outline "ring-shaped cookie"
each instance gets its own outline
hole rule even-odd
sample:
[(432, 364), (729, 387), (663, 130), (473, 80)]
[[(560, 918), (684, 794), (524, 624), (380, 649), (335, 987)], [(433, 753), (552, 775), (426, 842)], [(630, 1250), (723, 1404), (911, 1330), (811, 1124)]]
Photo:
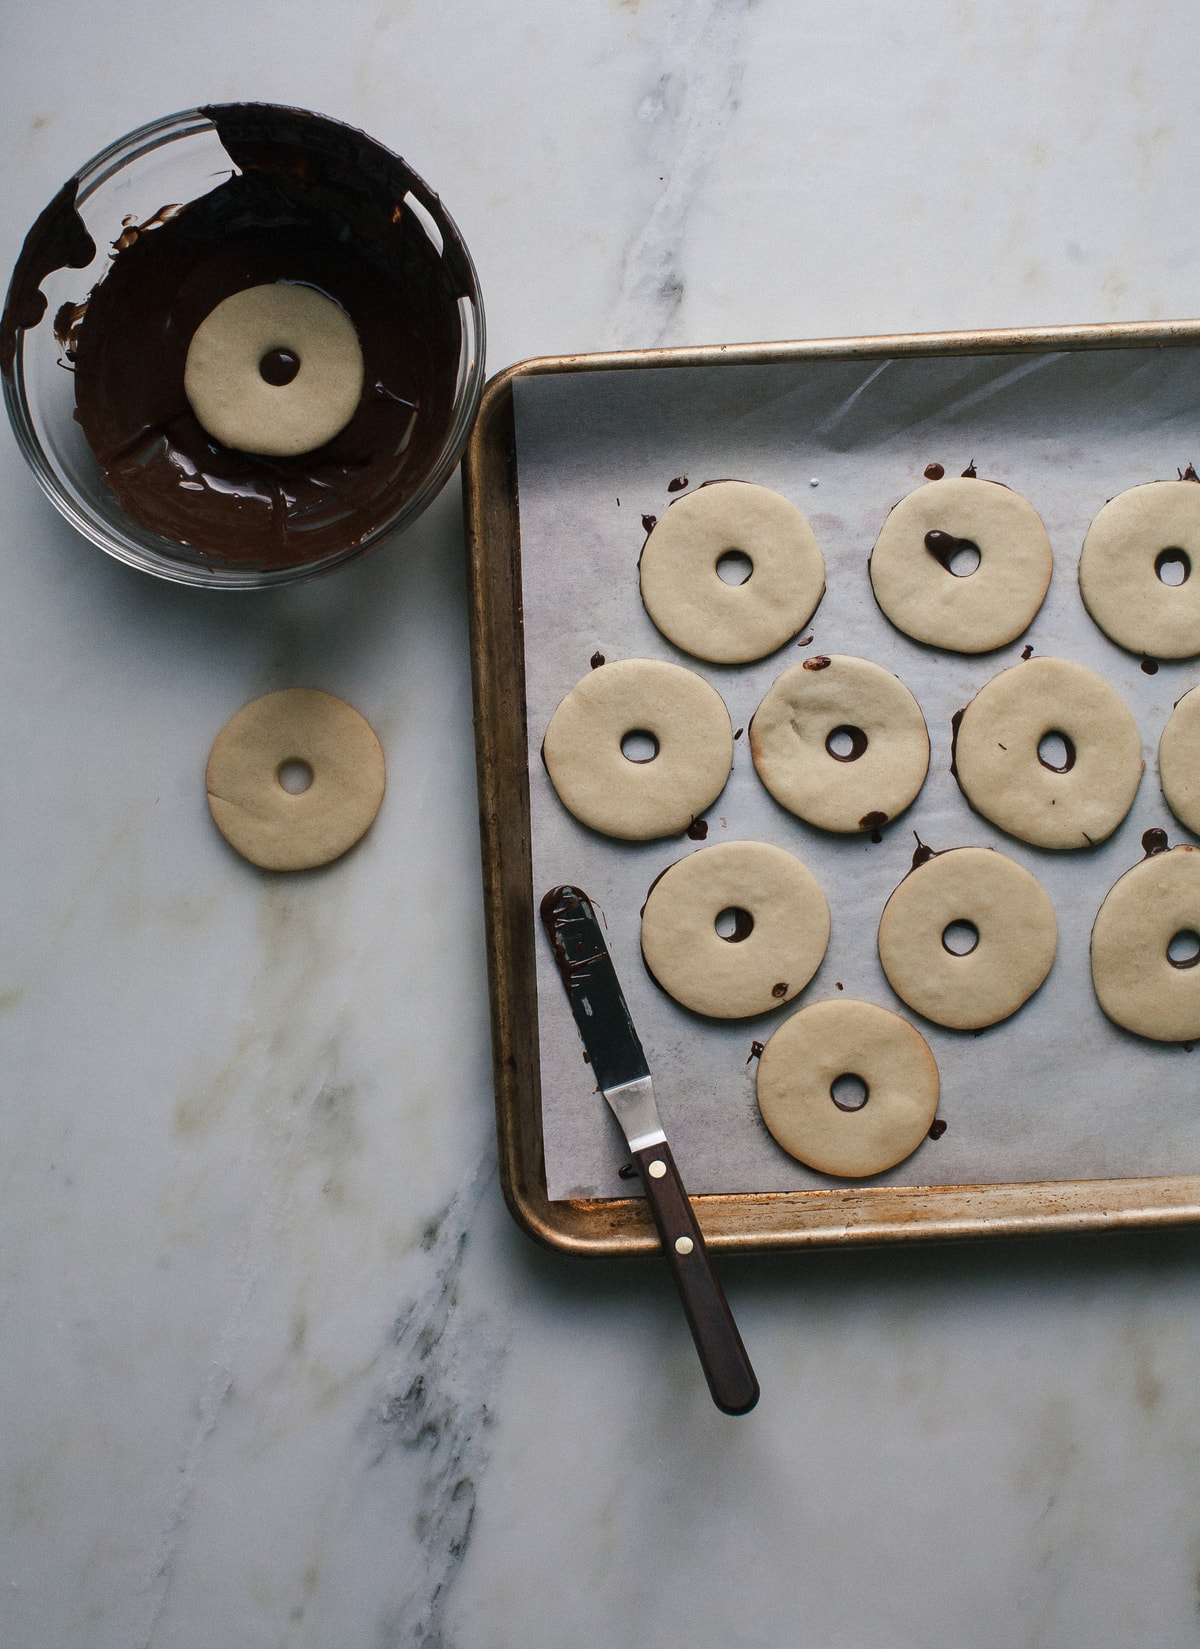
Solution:
[[(1158, 481), (1134, 487), (1113, 498), (1098, 513), (1086, 534), (1078, 568), (1081, 597), (1092, 619), (1109, 638), (1125, 649), (1163, 659), (1188, 658), (1200, 652), (1200, 484), (1190, 481)], [(1182, 582), (1170, 584), (1161, 576), (1171, 564), (1186, 574)]]
[[(893, 625), (918, 641), (965, 654), (983, 653), (1008, 643), (1024, 632), (1043, 603), (1051, 577), (1054, 555), (1044, 526), (1034, 507), (1019, 494), (1002, 485), (973, 478), (951, 478), (928, 483), (903, 498), (889, 514), (879, 534), (868, 566), (877, 603)], [(971, 545), (980, 555), (974, 570), (958, 577), (950, 565), (955, 549)]]
[[(911, 1008), (933, 1022), (956, 1030), (980, 1029), (1009, 1017), (1038, 989), (1048, 975), (1056, 954), (1057, 926), (1052, 904), (1035, 876), (1006, 856), (992, 849), (966, 847), (940, 852), (914, 868), (893, 892), (884, 909), (878, 932), (879, 957), (893, 990)], [(977, 937), (973, 947), (963, 955), (951, 949), (944, 936), (955, 922), (975, 927)]]
[[(226, 446), (269, 456), (296, 456), (330, 442), (351, 420), (361, 400), (364, 370), (361, 350), (354, 324), (338, 303), (310, 286), (280, 281), (242, 289), (220, 302), (198, 326), (188, 347), (183, 388), (196, 418), (207, 433)], [(292, 357), (299, 364), (289, 381), (272, 383), (263, 374), (263, 362), (276, 351)]]
[(1177, 702), (1160, 738), (1158, 755), (1160, 783), (1166, 801), (1178, 820), (1194, 833), (1200, 834), (1200, 688), (1193, 688)]
[[(798, 633), (814, 614), (825, 589), (824, 561), (806, 517), (788, 499), (762, 486), (738, 481), (723, 481), (703, 486), (673, 502), (653, 528), (642, 551), (639, 568), (642, 600), (652, 621), (665, 636), (684, 651), (706, 660), (724, 663), (748, 662), (768, 655)], [(740, 552), (752, 562), (750, 575), (741, 584), (725, 583), (717, 566), (730, 551)]]
[[(385, 763), (380, 743), (366, 719), (344, 701), (318, 690), (290, 689), (268, 694), (244, 706), (217, 735), (207, 763), (206, 786), (210, 811), (222, 835), (245, 858), (267, 870), (298, 870), (323, 865), (341, 856), (363, 836), (376, 816), (385, 789)], [(281, 769), (295, 761), (311, 769), (311, 784), (299, 793), (291, 793), (280, 781)]]
[(801, 818), (828, 831), (851, 833), (877, 829), (908, 807), (922, 788), (928, 769), (929, 741), (924, 717), (911, 691), (894, 675), (869, 660), (841, 655), (809, 658), (783, 672), (769, 688), (752, 718), (749, 733), (753, 762), (764, 785), (782, 805)]
[[(668, 868), (652, 886), (642, 912), (641, 941), (644, 960), (653, 977), (675, 1000), (695, 1012), (717, 1018), (732, 1019), (763, 1013), (794, 997), (813, 977), (826, 951), (830, 928), (829, 906), (817, 879), (800, 860), (779, 847), (760, 842), (727, 842), (700, 849)], [(736, 921), (729, 938), (717, 931), (717, 920), (726, 910), (735, 913)]]
[(1097, 915), (1091, 935), (1091, 966), (1095, 993), (1103, 1011), (1115, 1023), (1139, 1035), (1159, 1042), (1200, 1039), (1200, 958), (1174, 963), (1167, 952), (1172, 940), (1181, 933), (1200, 934), (1200, 849), (1185, 844), (1153, 853), (1124, 874), (1109, 891)]
[[(1104, 679), (1080, 664), (1056, 658), (1036, 658), (1001, 671), (984, 686), (963, 712), (955, 740), (955, 767), (959, 785), (973, 809), (1011, 835), (1041, 847), (1064, 850), (1085, 847), (1107, 839), (1124, 819), (1136, 794), (1144, 766), (1140, 735), (1132, 714), (1117, 692)], [(1068, 740), (1064, 765), (1053, 769), (1039, 757), (1039, 744), (1051, 732)]]
[[(733, 734), (727, 710), (718, 692), (693, 671), (662, 661), (640, 659), (608, 662), (583, 677), (556, 708), (545, 733), (542, 755), (551, 781), (563, 805), (584, 824), (607, 835), (630, 840), (645, 840), (682, 832), (718, 797), (728, 778), (733, 760)], [(621, 748), (627, 734), (648, 733), (658, 746), (651, 760), (630, 759)]]
[[(935, 1058), (921, 1034), (903, 1018), (871, 1003), (842, 999), (809, 1005), (785, 1021), (767, 1042), (758, 1062), (757, 1099), (767, 1129), (785, 1151), (810, 1167), (832, 1176), (862, 1178), (884, 1172), (911, 1154), (928, 1134), (939, 1101), (939, 1078)], [(858, 1077), (868, 1090), (865, 1102), (856, 1110), (842, 1110), (833, 1097), (833, 1083), (847, 1075)]]

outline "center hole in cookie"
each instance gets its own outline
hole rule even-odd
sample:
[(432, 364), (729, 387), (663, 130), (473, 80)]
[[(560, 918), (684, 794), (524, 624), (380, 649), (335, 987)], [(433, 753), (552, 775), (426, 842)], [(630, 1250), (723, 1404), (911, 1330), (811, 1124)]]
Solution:
[(263, 355), (259, 362), (259, 373), (266, 383), (276, 387), (285, 386), (293, 381), (300, 371), (301, 363), (299, 356), (289, 349), (283, 348), (274, 348)]
[(1186, 551), (1178, 547), (1169, 547), (1159, 552), (1155, 559), (1154, 567), (1159, 580), (1166, 585), (1177, 587), (1187, 581), (1191, 572), (1191, 560)]
[(1076, 750), (1073, 742), (1069, 736), (1058, 730), (1050, 730), (1043, 735), (1038, 744), (1037, 753), (1040, 764), (1048, 770), (1058, 773), (1066, 773), (1074, 766), (1076, 758)]
[(748, 937), (755, 927), (752, 915), (742, 907), (727, 907), (716, 915), (714, 926), (717, 933), (721, 938), (733, 943), (742, 941)]
[(852, 762), (858, 760), (868, 747), (868, 737), (862, 729), (849, 725), (841, 725), (833, 729), (826, 738), (825, 747), (829, 755), (835, 760), (842, 762)]
[(297, 795), (303, 793), (311, 786), (314, 776), (313, 769), (309, 763), (299, 758), (290, 758), (282, 763), (277, 771), (276, 778), (281, 787), (290, 794)]
[(869, 1087), (861, 1077), (853, 1073), (843, 1073), (834, 1079), (830, 1088), (830, 1094), (834, 1104), (842, 1111), (849, 1112), (860, 1110), (867, 1102), (869, 1095)]
[(1167, 947), (1167, 957), (1172, 966), (1179, 968), (1190, 968), (1200, 962), (1200, 935), (1195, 930), (1183, 929), (1174, 934)]
[(643, 729), (633, 729), (626, 733), (621, 740), (621, 749), (624, 756), (633, 763), (647, 763), (655, 759), (659, 752), (659, 740), (650, 732)]
[(979, 929), (969, 920), (957, 919), (947, 925), (942, 934), (942, 944), (946, 951), (955, 956), (967, 956), (976, 948), (979, 941)]
[(981, 553), (977, 544), (972, 540), (960, 538), (942, 530), (934, 529), (925, 534), (924, 542), (927, 549), (944, 568), (956, 577), (967, 577), (977, 569), (981, 560)]
[(753, 563), (750, 557), (741, 550), (731, 549), (724, 552), (716, 561), (716, 571), (724, 583), (735, 586), (743, 585), (750, 577), (753, 571)]

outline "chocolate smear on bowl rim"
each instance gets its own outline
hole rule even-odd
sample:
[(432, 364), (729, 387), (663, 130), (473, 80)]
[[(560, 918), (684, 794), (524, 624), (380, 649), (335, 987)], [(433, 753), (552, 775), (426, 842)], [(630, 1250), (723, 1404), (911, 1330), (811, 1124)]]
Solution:
[[(0, 324), (0, 370), (5, 378), (13, 378), (18, 333), (38, 325), (45, 314), (48, 301), (40, 289), (44, 279), (62, 268), (86, 269), (95, 259), (97, 246), (77, 210), (78, 177), (70, 178), (40, 214), (25, 239), (12, 276)], [(63, 319), (63, 305), (56, 316), (56, 324)]]

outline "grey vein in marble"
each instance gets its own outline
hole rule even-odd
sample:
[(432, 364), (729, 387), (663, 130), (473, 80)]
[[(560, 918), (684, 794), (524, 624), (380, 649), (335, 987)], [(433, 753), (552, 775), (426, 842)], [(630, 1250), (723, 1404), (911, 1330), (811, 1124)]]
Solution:
[(669, 341), (683, 301), (682, 246), (689, 214), (736, 110), (743, 66), (738, 47), (749, 0), (709, 0), (709, 4), (676, 6), (670, 14), (663, 34), (668, 63), (638, 108), (638, 119), (657, 131), (648, 148), (663, 185), (649, 216), (632, 238), (624, 256), (620, 289), (611, 328), (615, 347), (652, 347)]
[(199, 1487), (207, 1449), (234, 1389), (238, 1356), (251, 1322), (251, 1307), (256, 1293), (271, 1267), (272, 1235), (281, 1223), (289, 1223), (296, 1196), (294, 1177), (309, 1157), (320, 1159), (327, 1168), (350, 1126), (344, 1114), (354, 1089), (338, 1082), (339, 1052), (336, 1038), (329, 1038), (315, 1055), (309, 1078), (271, 1107), (272, 1149), (261, 1147), (259, 1184), (277, 1183), (266, 1195), (257, 1200), (249, 1217), (232, 1266), (230, 1302), (198, 1400), (191, 1437), (179, 1463), (172, 1501), (159, 1540), (154, 1570), (143, 1591), (154, 1601), (149, 1627), (139, 1641), (140, 1649), (151, 1649), (163, 1633), (171, 1637), (172, 1590), (181, 1547), (187, 1536), (189, 1515)]
[(460, 1286), (474, 1218), (483, 1194), (494, 1178), (495, 1164), (489, 1154), (427, 1230), (421, 1244), (434, 1258), (433, 1274), (423, 1293), (397, 1317), (393, 1331), (394, 1348), (383, 1400), (364, 1424), (377, 1466), (396, 1450), (424, 1457), (415, 1521), (419, 1550), (416, 1580), (402, 1601), (386, 1608), (378, 1622), (372, 1649), (449, 1649), (444, 1629), (445, 1610), (471, 1536), (479, 1483), (490, 1456), (485, 1434), (491, 1422), (491, 1400), (506, 1348), (492, 1321), (463, 1307)]
[(152, 1618), (138, 1649), (151, 1649), (168, 1608), (179, 1548), (208, 1444), (233, 1388), (235, 1355), (245, 1329), (252, 1295), (259, 1279), (250, 1261), (254, 1234), (248, 1233), (237, 1256), (235, 1294), (197, 1405), (197, 1416), (190, 1441), (179, 1466), (172, 1505), (160, 1539), (155, 1571), (146, 1591), (154, 1600)]

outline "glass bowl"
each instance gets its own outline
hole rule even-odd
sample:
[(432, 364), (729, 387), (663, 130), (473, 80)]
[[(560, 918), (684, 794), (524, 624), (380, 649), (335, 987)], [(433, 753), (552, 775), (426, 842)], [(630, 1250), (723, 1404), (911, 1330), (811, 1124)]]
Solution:
[[(251, 103), (187, 110), (148, 124), (111, 145), (69, 181), (30, 231), (10, 287), (0, 331), (0, 361), (6, 405), (22, 452), (49, 499), (84, 536), (120, 561), (176, 582), (213, 588), (261, 588), (305, 578), (339, 565), (415, 518), (441, 489), (462, 456), (478, 406), (484, 375), (484, 318), (476, 275), (464, 242), (437, 197), (399, 158), (349, 126), (307, 112)], [(250, 214), (241, 195), (227, 245), (223, 226), (211, 231), (196, 268), (229, 265), (228, 247), (280, 231), (313, 236), (332, 281), (317, 280), (304, 262), (294, 272), (276, 249), (266, 278), (315, 285), (336, 299), (339, 272), (353, 264), (370, 275), (364, 290), (390, 368), (420, 355), (421, 371), (384, 383), (360, 322), (365, 372), (362, 401), (343, 435), (303, 459), (277, 461), (222, 448), (196, 424), (177, 377), (179, 407), (165, 423), (149, 418), (129, 450), (95, 452), (75, 410), (89, 383), (102, 400), (115, 363), (124, 394), (180, 353), (202, 315), (182, 304), (182, 318), (161, 305), (166, 347), (150, 325), (146, 360), (109, 353), (106, 377), (93, 366), (77, 378), (78, 357), (94, 362), (101, 317), (151, 269), (180, 272), (180, 234), (197, 235), (197, 221), (222, 225), (228, 215), (225, 191), (249, 188)], [(140, 465), (171, 493), (172, 525), (167, 530), (138, 496)], [(255, 282), (242, 252), (239, 272), (221, 274), (231, 291)], [(231, 495), (241, 512), (217, 519)], [(276, 524), (266, 545), (263, 508)], [(140, 240), (137, 260), (121, 261)]]

